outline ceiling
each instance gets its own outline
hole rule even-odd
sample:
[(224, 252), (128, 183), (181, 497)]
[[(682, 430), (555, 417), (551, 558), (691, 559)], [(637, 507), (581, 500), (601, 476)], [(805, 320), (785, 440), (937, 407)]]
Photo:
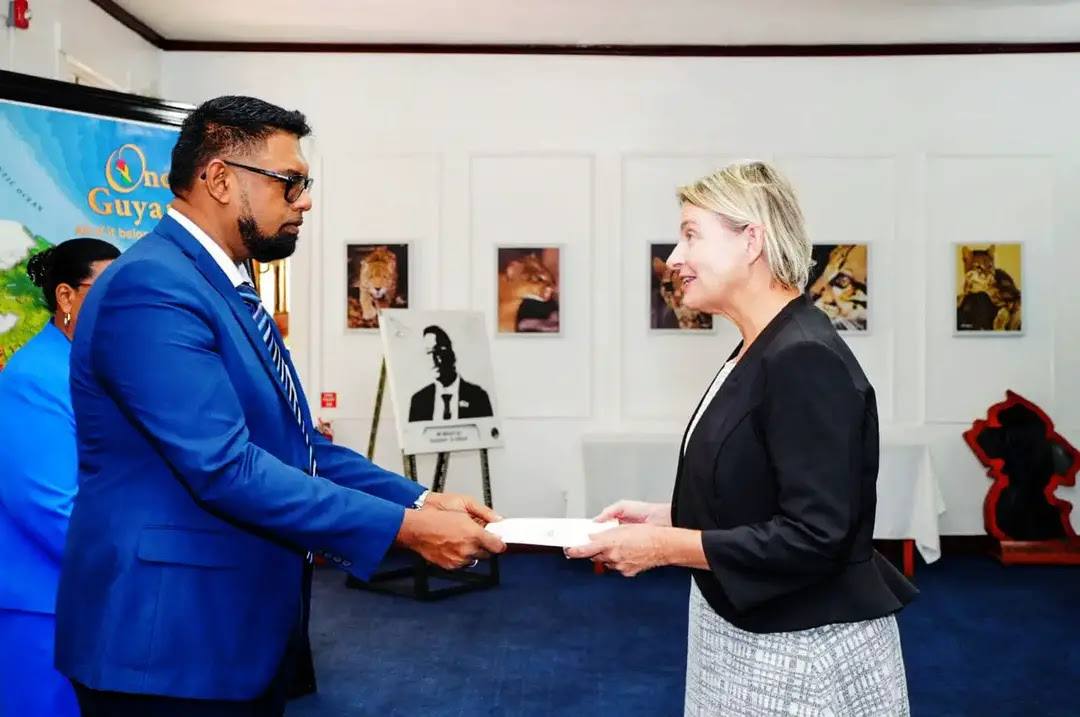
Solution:
[(317, 0), (90, 0), (115, 16), (127, 16), (129, 26), (142, 24), (143, 35), (166, 49), (199, 49), (188, 43), (387, 43), (608, 45), (781, 45), (948, 43), (1035, 43), (1080, 41), (1080, 0)]

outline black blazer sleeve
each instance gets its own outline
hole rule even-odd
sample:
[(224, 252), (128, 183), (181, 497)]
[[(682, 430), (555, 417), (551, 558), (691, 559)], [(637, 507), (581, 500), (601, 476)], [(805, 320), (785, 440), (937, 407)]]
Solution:
[[(778, 512), (768, 521), (731, 528), (703, 531), (703, 546), (709, 566), (736, 610), (744, 611), (775, 598), (805, 588), (843, 570), (860, 506), (862, 439), (865, 395), (859, 391), (842, 357), (823, 342), (809, 340), (788, 345), (764, 361), (764, 396), (758, 410), (758, 425), (777, 488)], [(713, 471), (725, 470), (723, 465), (715, 465)]]

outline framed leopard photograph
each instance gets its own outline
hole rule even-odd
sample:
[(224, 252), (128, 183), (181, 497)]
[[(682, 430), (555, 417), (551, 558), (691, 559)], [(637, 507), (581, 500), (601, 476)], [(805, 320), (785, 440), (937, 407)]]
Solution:
[(867, 333), (870, 328), (869, 246), (865, 243), (849, 244), (815, 244), (812, 249), (813, 263), (805, 292), (813, 304), (828, 315), (833, 325), (838, 331), (848, 333)]

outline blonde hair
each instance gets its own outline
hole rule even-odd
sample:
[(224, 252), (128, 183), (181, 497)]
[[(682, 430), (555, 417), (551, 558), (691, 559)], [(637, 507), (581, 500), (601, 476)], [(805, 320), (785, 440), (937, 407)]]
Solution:
[(749, 160), (734, 162), (690, 184), (678, 187), (678, 199), (715, 213), (736, 232), (751, 224), (760, 224), (764, 229), (764, 253), (774, 279), (786, 287), (804, 291), (813, 264), (811, 243), (806, 230), (804, 218), (793, 188), (788, 180), (774, 167), (765, 162)]

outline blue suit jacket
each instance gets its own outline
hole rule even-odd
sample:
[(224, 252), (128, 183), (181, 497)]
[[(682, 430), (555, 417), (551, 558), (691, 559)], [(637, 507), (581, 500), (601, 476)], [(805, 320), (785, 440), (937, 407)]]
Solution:
[(53, 614), (66, 529), (76, 486), (77, 454), (68, 378), (71, 343), (52, 322), (15, 353), (0, 374), (0, 546), (0, 608), (48, 614)]
[(57, 601), (56, 665), (61, 672), (90, 688), (192, 698), (253, 699), (268, 686), (301, 615), (302, 569), (305, 550), (321, 552), (361, 579), (369, 578), (394, 540), (406, 509), (424, 490), (417, 483), (380, 468), (348, 449), (328, 442), (313, 430), (302, 391), (299, 401), (315, 448), (320, 477), (309, 477), (307, 449), (269, 355), (239, 294), (213, 259), (182, 226), (168, 216), (101, 274), (82, 305), (72, 349), (71, 386), (79, 449), (78, 492), (72, 512)]

